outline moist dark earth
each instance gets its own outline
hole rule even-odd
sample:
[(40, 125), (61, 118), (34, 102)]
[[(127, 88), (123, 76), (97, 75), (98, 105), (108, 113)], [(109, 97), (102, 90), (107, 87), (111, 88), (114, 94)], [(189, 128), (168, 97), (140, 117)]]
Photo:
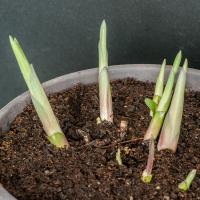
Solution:
[[(142, 82), (130, 79), (112, 81), (112, 89), (114, 116), (114, 124), (105, 123), (97, 124), (96, 120), (99, 114), (98, 86), (94, 84), (86, 86), (82, 85), (78, 85), (71, 89), (55, 94), (49, 96), (50, 102), (64, 132), (70, 143), (71, 147), (69, 150), (63, 149), (59, 149), (50, 144), (46, 137), (36, 113), (32, 105), (27, 106), (22, 113), (18, 115), (12, 124), (9, 131), (4, 133), (0, 133), (0, 183), (11, 193), (17, 198), (21, 200), (58, 200), (75, 199), (86, 200), (90, 199), (109, 200), (119, 200), (126, 199), (130, 200), (151, 199), (161, 200), (184, 199), (200, 199), (200, 96), (200, 92), (194, 92), (187, 89), (185, 99), (184, 111), (180, 137), (178, 147), (175, 155), (169, 151), (156, 151), (153, 172), (153, 178), (151, 184), (146, 184), (141, 181), (141, 175), (146, 166), (148, 154), (148, 145), (143, 143), (142, 139), (150, 121), (149, 111), (144, 102), (144, 97), (152, 97), (155, 84)], [(184, 179), (191, 169), (197, 169), (197, 174), (188, 192), (181, 192), (178, 188), (178, 184)], [(120, 167), (116, 161), (116, 150), (120, 148), (123, 165)], [(127, 128), (122, 130), (120, 126), (121, 121), (125, 121), (128, 123)]]

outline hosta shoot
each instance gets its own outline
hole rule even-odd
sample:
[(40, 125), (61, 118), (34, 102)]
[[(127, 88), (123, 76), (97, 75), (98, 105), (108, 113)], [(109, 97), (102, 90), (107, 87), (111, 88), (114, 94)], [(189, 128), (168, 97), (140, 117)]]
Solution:
[(11, 46), (16, 58), (19, 65), (20, 69), (31, 95), (32, 101), (35, 108), (43, 126), (44, 130), (46, 133), (48, 137), (49, 141), (57, 147), (64, 147), (68, 148), (69, 144), (65, 136), (60, 127), (56, 117), (55, 116), (49, 102), (47, 97), (34, 70), (33, 66), (28, 61), (21, 47), (16, 38), (13, 39), (11, 36), (9, 37)]
[(100, 35), (98, 47), (99, 53), (99, 91), (100, 111), (100, 117), (101, 121), (105, 120), (109, 122), (113, 122), (113, 117), (112, 102), (111, 89), (108, 71), (108, 56), (106, 42), (106, 23), (104, 19), (103, 21), (100, 28)]
[(185, 191), (189, 190), (190, 187), (196, 175), (197, 170), (195, 169), (194, 169), (190, 171), (185, 180), (178, 185), (178, 188), (183, 191)]
[(154, 158), (155, 149), (154, 144), (154, 140), (155, 139), (151, 138), (149, 144), (149, 153), (147, 163), (146, 169), (143, 171), (142, 176), (141, 178), (143, 182), (148, 183), (150, 183), (152, 179), (152, 173)]
[(165, 118), (161, 132), (158, 144), (158, 150), (167, 149), (171, 150), (174, 152), (176, 151), (180, 133), (181, 124), (183, 112), (184, 101), (184, 97), (186, 80), (186, 76), (188, 67), (188, 62), (186, 58), (185, 61), (181, 71), (180, 72), (176, 85), (172, 100), (170, 106), (170, 107)]
[(174, 61), (173, 66), (170, 72), (165, 88), (163, 94), (157, 107), (154, 115), (152, 119), (151, 120), (150, 124), (144, 137), (144, 140), (149, 140), (152, 136), (155, 140), (156, 139), (159, 133), (163, 123), (165, 116), (170, 104), (173, 90), (174, 83), (177, 72), (180, 65), (181, 60), (182, 56), (182, 52), (180, 50), (179, 52), (176, 56)]

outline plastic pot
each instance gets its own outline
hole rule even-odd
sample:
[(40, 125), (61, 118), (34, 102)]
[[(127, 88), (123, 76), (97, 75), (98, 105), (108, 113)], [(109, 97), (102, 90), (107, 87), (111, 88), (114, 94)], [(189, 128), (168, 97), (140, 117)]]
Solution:
[[(64, 75), (46, 82), (43, 85), (47, 94), (59, 92), (71, 87), (77, 84), (77, 83), (88, 84), (92, 83), (97, 82), (98, 78), (98, 68), (90, 69)], [(155, 82), (158, 73), (161, 65), (143, 64), (131, 64), (127, 65), (110, 66), (109, 71), (111, 80), (127, 78), (128, 77), (134, 78), (143, 81), (148, 81)], [(18, 114), (22, 112), (25, 107), (31, 102), (29, 92), (25, 92), (13, 100), (0, 110), (0, 128), (4, 131), (8, 130), (12, 122)], [(188, 71), (187, 84), (187, 88), (191, 88), (191, 89), (196, 91), (200, 91), (200, 70), (192, 69), (190, 68)], [(0, 185), (0, 200), (17, 200), (4, 189), (2, 185)], [(167, 76), (170, 70), (171, 66), (168, 66), (166, 70), (165, 76)]]

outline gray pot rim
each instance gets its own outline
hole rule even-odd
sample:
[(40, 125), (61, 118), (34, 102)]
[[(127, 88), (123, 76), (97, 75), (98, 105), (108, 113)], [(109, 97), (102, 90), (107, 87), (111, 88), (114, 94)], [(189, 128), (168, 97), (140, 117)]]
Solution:
[[(66, 89), (70, 88), (79, 83), (88, 84), (97, 82), (98, 78), (98, 68), (93, 68), (71, 73), (52, 79), (42, 84), (47, 94), (50, 94), (62, 91)], [(123, 65), (119, 65), (109, 66), (109, 72), (111, 80), (119, 79), (128, 78), (128, 77), (137, 79), (142, 81), (146, 81), (155, 82), (155, 79), (160, 69), (160, 65), (156, 64), (127, 64)], [(29, 91), (23, 93), (11, 101), (5, 106), (0, 110), (0, 128), (4, 131), (8, 130), (10, 125), (17, 115), (23, 111), (23, 110), (31, 101)], [(187, 86), (191, 89), (196, 91), (200, 91), (200, 70), (189, 68), (188, 73), (187, 82)], [(0, 183), (0, 200), (17, 200), (12, 195), (5, 190)], [(166, 70), (165, 77), (166, 78), (170, 70), (171, 66), (168, 66)]]

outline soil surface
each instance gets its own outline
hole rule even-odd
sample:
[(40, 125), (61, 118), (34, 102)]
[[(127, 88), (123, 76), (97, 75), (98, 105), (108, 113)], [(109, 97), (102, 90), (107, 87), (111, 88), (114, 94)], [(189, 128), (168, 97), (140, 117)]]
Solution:
[[(22, 113), (16, 117), (9, 131), (5, 133), (0, 133), (0, 183), (19, 200), (64, 200), (68, 199), (72, 200), (76, 199), (83, 200), (93, 199), (100, 200), (119, 200), (126, 199), (130, 200), (151, 199), (161, 200), (190, 199), (200, 199), (200, 92), (186, 91), (185, 105), (180, 137), (177, 152), (174, 154), (168, 151), (156, 152), (153, 170), (153, 178), (151, 184), (144, 184), (141, 180), (141, 175), (146, 166), (148, 154), (148, 145), (143, 143), (142, 139), (150, 121), (149, 111), (144, 102), (144, 97), (152, 97), (155, 84), (142, 82), (131, 79), (112, 81), (113, 108), (114, 110), (114, 123), (110, 124), (105, 122), (97, 125), (96, 120), (99, 115), (98, 86), (95, 84), (87, 86), (79, 85), (66, 91), (52, 95), (50, 95), (50, 102), (64, 132), (70, 143), (71, 147), (69, 150), (56, 148), (50, 144), (46, 137), (36, 113), (32, 105), (26, 107)], [(178, 189), (178, 185), (192, 168), (197, 169), (197, 174), (188, 192), (182, 192)], [(116, 150), (120, 148), (123, 165), (120, 167), (116, 161)], [(120, 128), (121, 120), (128, 123), (127, 128)]]

